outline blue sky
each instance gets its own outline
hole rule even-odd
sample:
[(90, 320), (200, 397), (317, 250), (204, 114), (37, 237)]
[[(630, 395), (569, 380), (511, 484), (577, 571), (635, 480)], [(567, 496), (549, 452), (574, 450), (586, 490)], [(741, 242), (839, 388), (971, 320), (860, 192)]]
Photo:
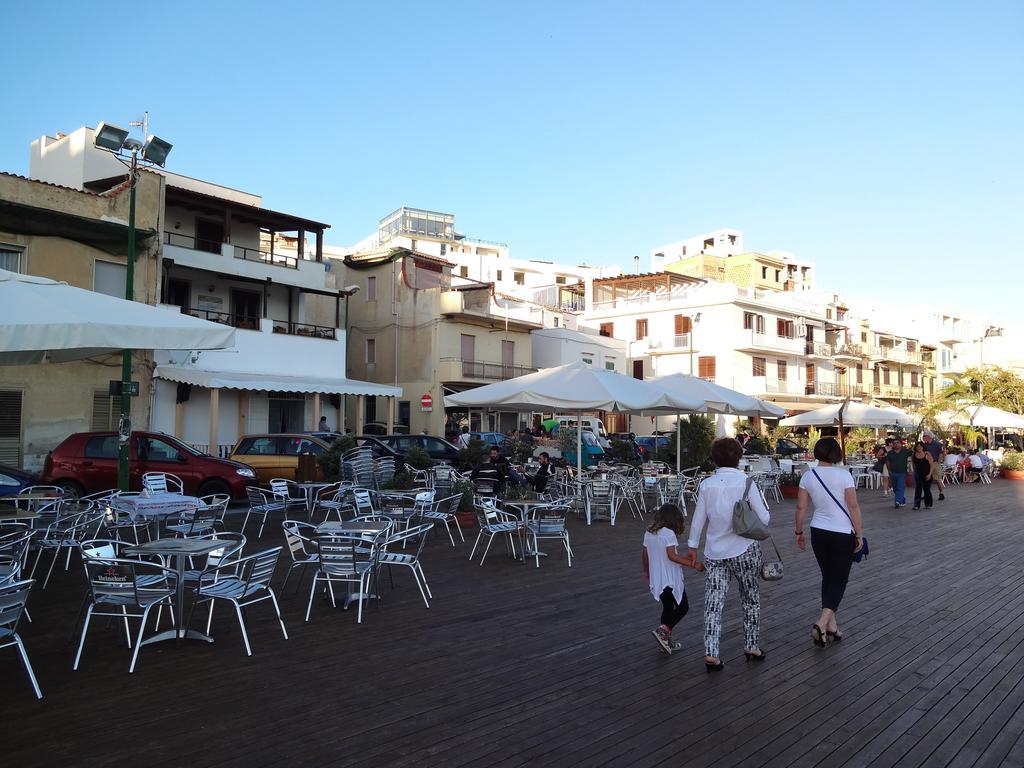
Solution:
[(1020, 231), (1024, 199), (1024, 56), (1019, 49), (1024, 7), (1020, 0), (964, 2), (528, 2), (202, 2), (135, 4), (136, 14), (103, 15), (95, 3), (19, 1), (0, 10), (7, 36), (2, 82), (6, 111), (0, 126), (0, 170), (26, 174), (31, 139), (105, 120), (123, 124), (149, 109), (154, 132), (174, 143), (169, 169), (261, 194), (267, 206), (331, 223), (327, 241), (347, 245), (372, 231), (378, 218), (403, 204), (455, 212), (458, 229), (472, 236), (509, 242), (516, 257), (631, 266), (634, 253), (646, 264), (649, 248), (725, 225), (742, 229), (752, 250), (788, 250), (818, 265), (818, 284), (856, 296), (930, 302), (1007, 321), (1017, 316), (1024, 276)]

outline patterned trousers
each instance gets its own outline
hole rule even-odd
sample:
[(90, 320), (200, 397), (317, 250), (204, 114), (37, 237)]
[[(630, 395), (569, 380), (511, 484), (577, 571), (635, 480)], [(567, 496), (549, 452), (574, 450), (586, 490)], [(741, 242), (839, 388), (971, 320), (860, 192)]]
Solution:
[(760, 606), (759, 581), (762, 558), (760, 546), (754, 541), (750, 547), (740, 556), (720, 560), (706, 559), (705, 603), (704, 614), (704, 637), (706, 656), (719, 658), (722, 615), (731, 577), (737, 579), (742, 600), (745, 650), (759, 650), (760, 633), (759, 628)]

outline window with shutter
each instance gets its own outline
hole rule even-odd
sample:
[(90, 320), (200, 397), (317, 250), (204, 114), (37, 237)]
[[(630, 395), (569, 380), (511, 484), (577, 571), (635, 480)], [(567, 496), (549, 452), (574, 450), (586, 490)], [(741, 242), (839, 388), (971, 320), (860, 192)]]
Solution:
[(777, 379), (780, 381), (786, 381), (788, 377), (788, 367), (786, 361), (780, 359), (777, 363)]
[(766, 376), (766, 359), (763, 357), (752, 357), (752, 375), (755, 377), (762, 377)]
[(22, 392), (18, 390), (0, 390), (0, 463), (20, 466), (21, 462)]
[(647, 338), (648, 334), (648, 320), (645, 318), (635, 320), (636, 340), (641, 340)]
[(115, 399), (109, 395), (107, 390), (94, 390), (92, 401), (92, 412), (90, 426), (91, 431), (106, 431), (117, 428), (119, 412), (115, 404)]
[(614, 327), (613, 323), (609, 322), (607, 323), (601, 323), (599, 330), (599, 335), (605, 337), (612, 337), (613, 335)]
[(716, 358), (713, 356), (700, 356), (698, 359), (698, 375), (702, 378), (706, 378), (713, 379), (716, 375)]

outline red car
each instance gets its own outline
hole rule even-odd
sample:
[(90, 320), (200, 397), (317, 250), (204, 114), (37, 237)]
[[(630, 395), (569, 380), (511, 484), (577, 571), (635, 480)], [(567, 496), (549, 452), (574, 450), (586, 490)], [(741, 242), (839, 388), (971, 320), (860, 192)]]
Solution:
[[(246, 487), (256, 484), (256, 475), (252, 468), (242, 463), (209, 456), (164, 433), (133, 432), (130, 439), (129, 460), (129, 482), (131, 490), (141, 490), (141, 477), (148, 472), (164, 472), (181, 477), (185, 494), (200, 496), (225, 493), (235, 498), (246, 498)], [(40, 483), (59, 486), (79, 495), (117, 488), (118, 437), (116, 432), (86, 432), (71, 435), (52, 451), (46, 459)]]

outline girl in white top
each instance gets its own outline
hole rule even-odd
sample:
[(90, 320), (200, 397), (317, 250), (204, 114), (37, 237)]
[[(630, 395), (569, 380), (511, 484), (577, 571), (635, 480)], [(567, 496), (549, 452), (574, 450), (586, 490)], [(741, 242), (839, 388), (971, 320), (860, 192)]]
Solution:
[(663, 504), (655, 513), (654, 521), (644, 535), (643, 566), (653, 598), (662, 603), (661, 624), (651, 632), (664, 651), (669, 654), (681, 647), (681, 643), (672, 639), (672, 630), (688, 611), (688, 601), (684, 590), (683, 565), (703, 571), (703, 565), (691, 557), (683, 557), (677, 552), (678, 537), (684, 530), (685, 522), (681, 509), (673, 504)]
[(816, 645), (825, 646), (844, 638), (837, 625), (836, 614), (847, 585), (854, 553), (862, 547), (861, 517), (853, 478), (845, 466), (838, 466), (843, 460), (843, 453), (837, 439), (829, 437), (817, 440), (814, 451), (819, 466), (801, 476), (796, 514), (796, 541), (801, 552), (806, 548), (803, 521), (809, 503), (813, 503), (814, 513), (810, 522), (812, 547), (822, 574), (821, 599), (821, 615), (812, 627), (812, 636)]

